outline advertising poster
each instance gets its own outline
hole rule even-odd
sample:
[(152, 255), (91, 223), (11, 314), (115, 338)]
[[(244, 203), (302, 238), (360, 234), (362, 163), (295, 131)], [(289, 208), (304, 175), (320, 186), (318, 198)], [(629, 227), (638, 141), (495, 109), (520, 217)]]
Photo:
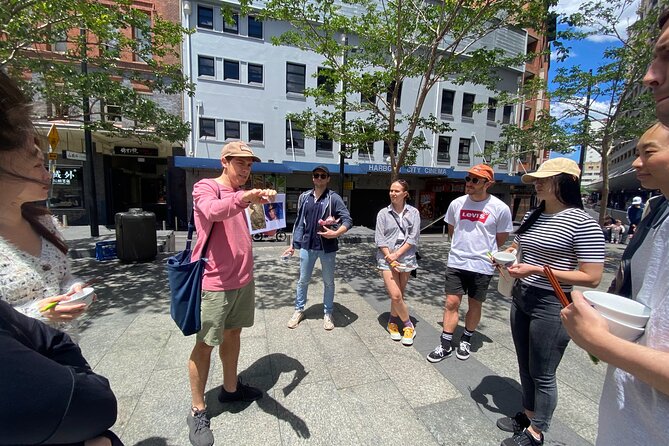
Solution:
[(435, 192), (421, 192), (419, 196), (419, 211), (421, 218), (426, 219), (432, 219), (434, 216), (434, 212)]
[(251, 234), (264, 233), (274, 231), (286, 227), (286, 217), (285, 194), (277, 194), (274, 202), (265, 204), (252, 204), (246, 209), (247, 223)]

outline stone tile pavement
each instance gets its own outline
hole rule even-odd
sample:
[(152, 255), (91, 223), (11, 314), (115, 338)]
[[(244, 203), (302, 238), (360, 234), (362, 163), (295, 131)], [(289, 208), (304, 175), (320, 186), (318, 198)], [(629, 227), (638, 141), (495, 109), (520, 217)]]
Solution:
[[(418, 331), (414, 348), (390, 341), (385, 329), (389, 306), (381, 279), (373, 267), (371, 243), (344, 244), (337, 257), (335, 329), (329, 333), (322, 329), (322, 290), (318, 265), (310, 288), (306, 319), (294, 331), (285, 327), (291, 314), (298, 269), (296, 258), (284, 263), (278, 257), (285, 246), (270, 242), (255, 242), (257, 301), (255, 326), (243, 332), (239, 371), (242, 379), (267, 392), (259, 402), (221, 405), (216, 398), (222, 381), (221, 363), (214, 354), (206, 396), (217, 444), (254, 445), (332, 444), (353, 445), (403, 444), (436, 445), (496, 445), (507, 436), (495, 427), (495, 420), (502, 415), (513, 415), (520, 407), (519, 380), (508, 323), (509, 300), (491, 290), (479, 329), (473, 339), (473, 356), (465, 362), (452, 357), (434, 365), (424, 357), (438, 343), (443, 300), (443, 269), (448, 243), (438, 238), (422, 243), (422, 268), (408, 286), (408, 300)], [(190, 401), (186, 364), (194, 339), (183, 337), (170, 320), (166, 278), (163, 265), (166, 255), (161, 253), (154, 263), (122, 264), (117, 261), (99, 262), (89, 258), (72, 260), (75, 272), (84, 278), (100, 275), (105, 280), (96, 287), (99, 299), (80, 323), (82, 350), (96, 371), (108, 377), (119, 400), (119, 417), (114, 429), (127, 445), (157, 446), (189, 444), (185, 420)], [(605, 366), (591, 364), (586, 353), (571, 344), (558, 371), (560, 399), (552, 428), (546, 436), (546, 445), (587, 445), (595, 442), (597, 409)], [(602, 289), (608, 286), (622, 247), (611, 246)]]

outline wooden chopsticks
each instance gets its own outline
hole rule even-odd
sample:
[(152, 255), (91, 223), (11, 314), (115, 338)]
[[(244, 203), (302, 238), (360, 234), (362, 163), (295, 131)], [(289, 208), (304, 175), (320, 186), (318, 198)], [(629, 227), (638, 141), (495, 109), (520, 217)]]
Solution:
[(567, 306), (571, 303), (569, 299), (561, 288), (560, 284), (549, 265), (544, 265), (543, 270), (551, 285), (555, 292), (558, 299), (563, 307)]

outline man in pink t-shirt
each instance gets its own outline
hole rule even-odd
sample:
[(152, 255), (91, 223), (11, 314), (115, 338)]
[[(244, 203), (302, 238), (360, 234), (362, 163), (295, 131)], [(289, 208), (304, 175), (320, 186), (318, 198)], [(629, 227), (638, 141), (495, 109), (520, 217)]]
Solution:
[[(199, 236), (193, 250), (193, 261), (203, 256), (208, 259), (203, 278), (202, 289), (201, 318), (202, 328), (197, 334), (196, 343), (190, 356), (189, 371), (192, 399), (192, 407), (187, 419), (190, 441), (195, 446), (212, 446), (214, 440), (206, 410), (204, 392), (208, 377), (212, 350), (217, 346), (223, 367), (223, 386), (218, 397), (221, 402), (253, 401), (263, 397), (260, 390), (239, 382), (237, 368), (240, 349), (240, 336), (243, 327), (252, 327), (254, 320), (255, 300), (253, 272), (252, 240), (246, 224), (245, 209), (252, 203), (268, 203), (274, 199), (277, 191), (269, 189), (242, 190), (250, 175), (253, 162), (259, 160), (247, 144), (241, 141), (235, 141), (224, 146), (221, 154), (222, 174), (216, 178), (204, 179), (195, 184), (193, 190), (193, 202), (195, 225)], [(208, 240), (206, 252), (202, 252), (206, 238)]]

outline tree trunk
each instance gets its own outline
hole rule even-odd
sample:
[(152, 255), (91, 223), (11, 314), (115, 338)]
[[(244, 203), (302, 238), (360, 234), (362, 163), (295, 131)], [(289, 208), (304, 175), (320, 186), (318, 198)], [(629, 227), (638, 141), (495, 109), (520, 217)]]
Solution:
[(610, 145), (608, 136), (605, 136), (602, 141), (601, 160), (601, 166), (602, 184), (599, 217), (599, 224), (603, 225), (607, 210), (609, 191), (609, 153)]

